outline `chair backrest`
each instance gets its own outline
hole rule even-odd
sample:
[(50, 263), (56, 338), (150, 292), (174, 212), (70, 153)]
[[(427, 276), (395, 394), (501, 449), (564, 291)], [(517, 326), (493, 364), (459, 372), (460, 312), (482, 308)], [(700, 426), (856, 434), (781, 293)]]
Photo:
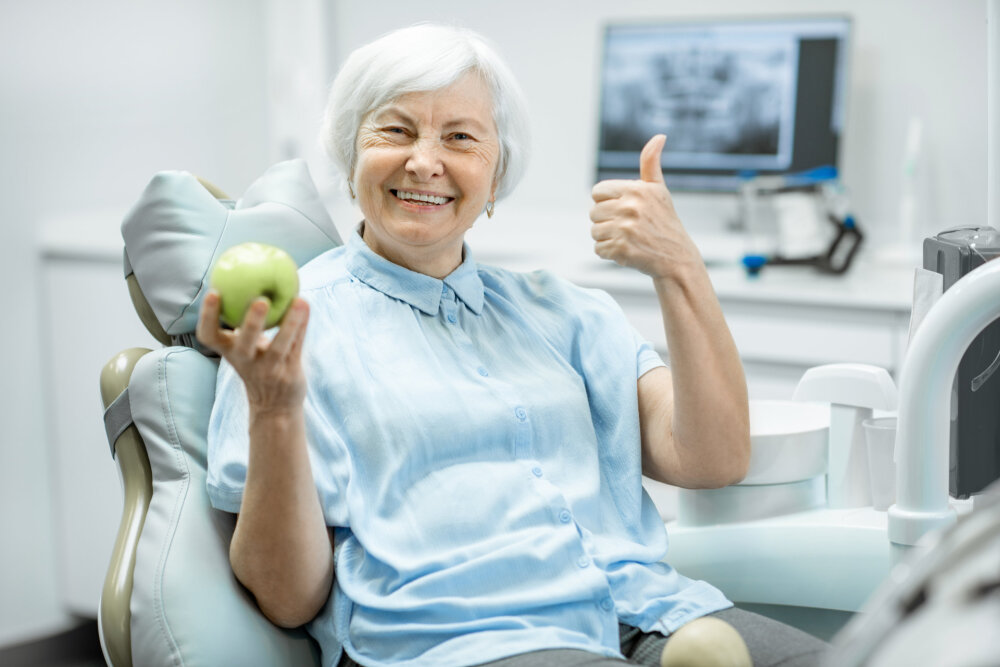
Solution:
[[(186, 345), (171, 345), (156, 351), (129, 349), (116, 356), (103, 368), (101, 382), (108, 436), (122, 476), (125, 502), (118, 536), (102, 595), (99, 625), (106, 658), (115, 667), (130, 665), (319, 665), (318, 648), (304, 632), (283, 630), (269, 623), (233, 575), (227, 557), (235, 516), (211, 508), (205, 488), (207, 426), (214, 396), (217, 361)], [(341, 243), (303, 163), (295, 161), (272, 166), (237, 202), (217, 198), (196, 177), (180, 171), (157, 174), (123, 223), (127, 274), (138, 313), (156, 337), (163, 342), (191, 344), (200, 301), (207, 288), (207, 276), (215, 258), (230, 246), (249, 239), (283, 246), (300, 264)]]

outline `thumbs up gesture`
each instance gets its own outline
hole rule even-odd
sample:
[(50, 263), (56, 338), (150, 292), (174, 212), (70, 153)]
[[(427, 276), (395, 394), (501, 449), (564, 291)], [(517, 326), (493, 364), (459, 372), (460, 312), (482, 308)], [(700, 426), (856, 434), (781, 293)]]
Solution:
[(692, 265), (702, 266), (700, 254), (679, 220), (670, 194), (663, 180), (661, 165), (661, 155), (667, 136), (660, 134), (650, 138), (640, 154), (640, 180), (608, 180), (599, 182), (593, 187), (592, 196), (595, 203), (590, 212), (592, 223), (591, 233), (595, 243), (595, 251), (598, 256), (638, 270), (655, 278), (667, 278)]

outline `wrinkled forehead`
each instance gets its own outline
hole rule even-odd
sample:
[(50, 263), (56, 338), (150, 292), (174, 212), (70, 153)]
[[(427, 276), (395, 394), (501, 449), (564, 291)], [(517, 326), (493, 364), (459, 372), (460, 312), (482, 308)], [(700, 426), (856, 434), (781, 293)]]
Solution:
[(412, 121), (431, 121), (438, 125), (473, 124), (480, 126), (481, 130), (497, 133), (497, 126), (493, 93), (487, 81), (475, 70), (465, 72), (448, 84), (434, 89), (398, 91), (394, 96), (387, 95), (385, 100), (374, 104), (372, 109), (362, 117), (362, 123), (390, 118)]

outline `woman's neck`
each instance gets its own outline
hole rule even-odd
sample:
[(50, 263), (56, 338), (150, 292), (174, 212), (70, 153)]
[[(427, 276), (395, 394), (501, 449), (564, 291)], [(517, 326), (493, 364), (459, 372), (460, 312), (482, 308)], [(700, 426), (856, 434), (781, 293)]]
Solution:
[(368, 247), (376, 254), (391, 262), (409, 270), (439, 279), (445, 278), (461, 265), (464, 259), (463, 254), (464, 244), (460, 242), (457, 246), (442, 248), (429, 246), (425, 249), (417, 248), (408, 248), (404, 251), (395, 248), (390, 244), (382, 243), (362, 221), (358, 232)]

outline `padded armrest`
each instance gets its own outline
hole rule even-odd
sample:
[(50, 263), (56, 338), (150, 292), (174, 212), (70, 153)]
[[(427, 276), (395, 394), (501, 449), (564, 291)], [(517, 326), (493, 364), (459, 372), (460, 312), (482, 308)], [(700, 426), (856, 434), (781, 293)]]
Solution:
[[(130, 602), (132, 591), (136, 548), (152, 493), (152, 474), (144, 446), (135, 425), (130, 425), (111, 444), (113, 453), (119, 467), (123, 491), (123, 508), (117, 536), (103, 587), (98, 620), (102, 645), (107, 661), (115, 667), (131, 667)], [(152, 350), (144, 348), (131, 348), (118, 354), (105, 365), (100, 376), (101, 394), (105, 409), (126, 390), (135, 365), (141, 357)]]

